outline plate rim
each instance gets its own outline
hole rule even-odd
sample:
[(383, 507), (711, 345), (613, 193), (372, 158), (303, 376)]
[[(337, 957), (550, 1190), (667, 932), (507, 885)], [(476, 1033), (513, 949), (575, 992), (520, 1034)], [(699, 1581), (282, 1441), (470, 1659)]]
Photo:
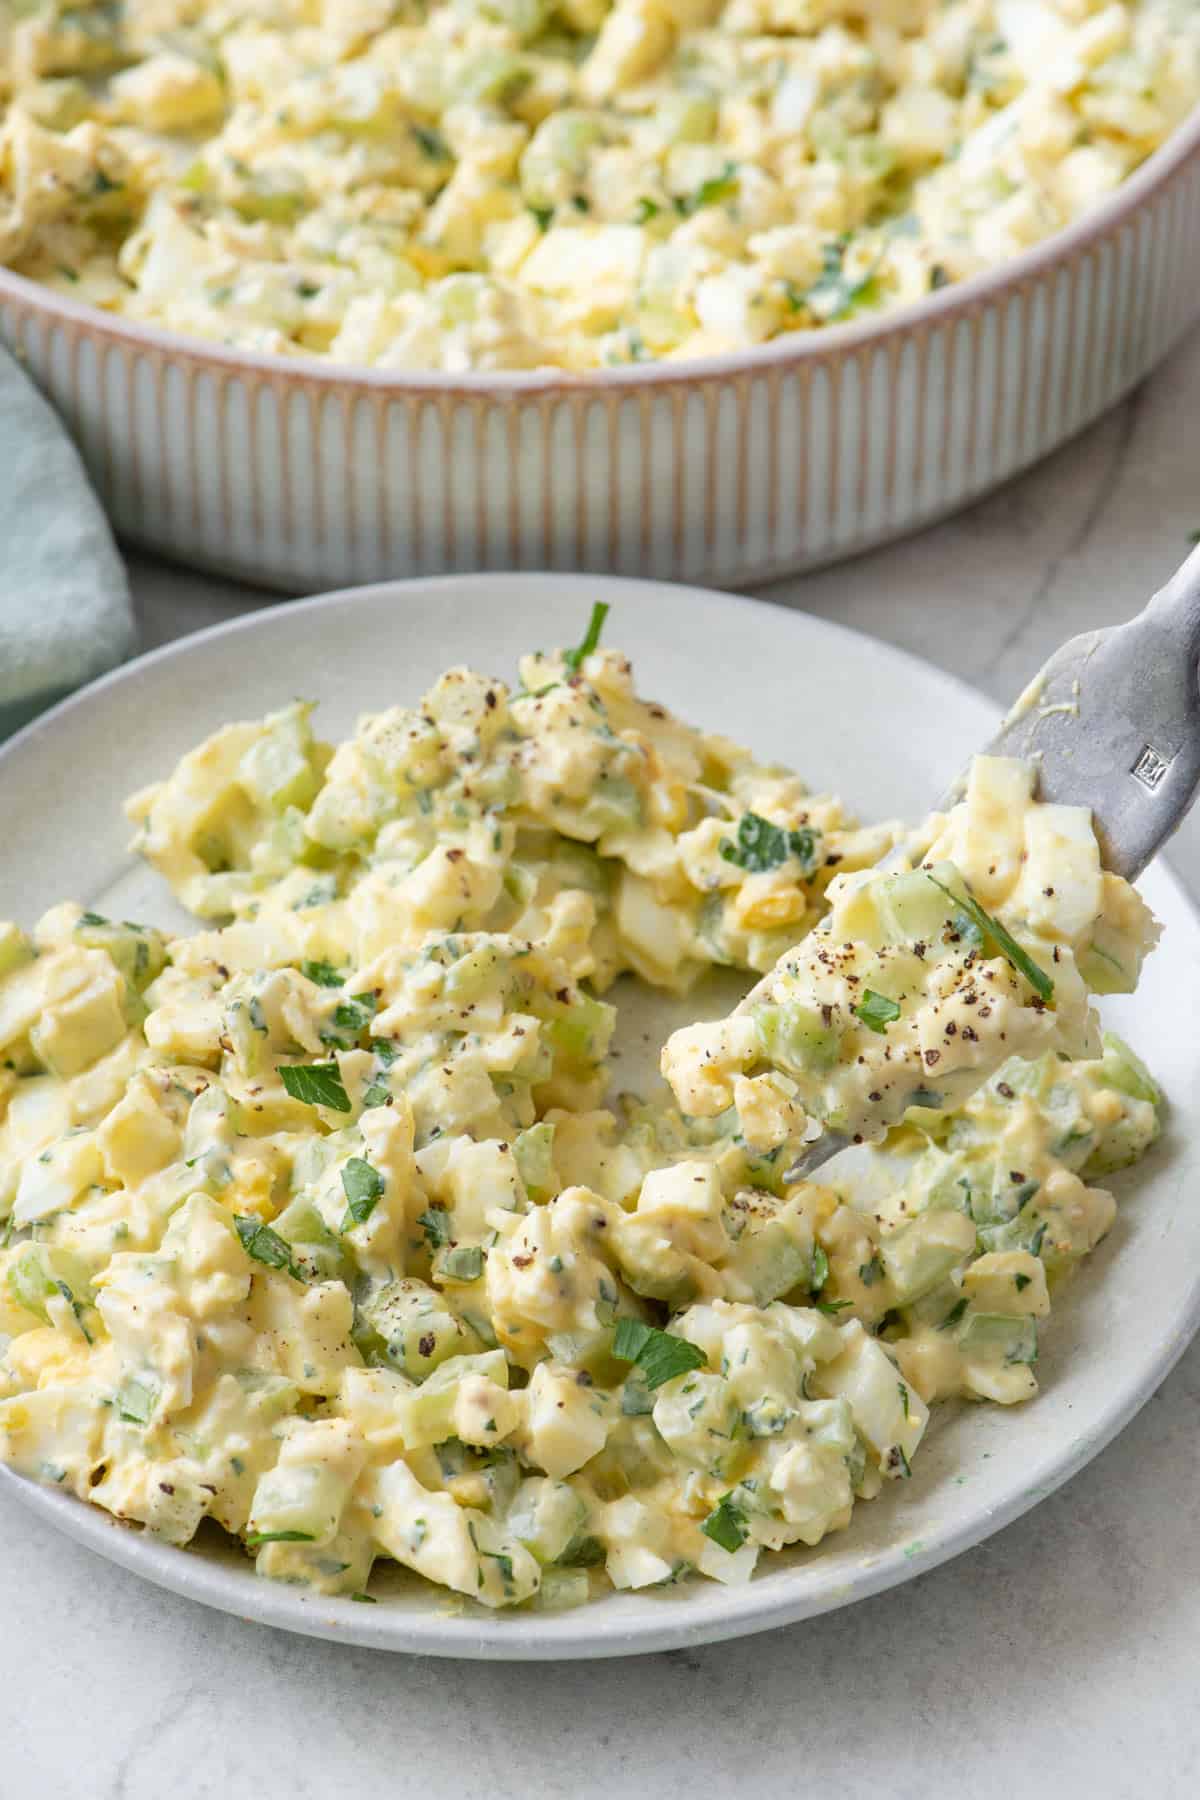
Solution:
[[(217, 1610), (279, 1629), (360, 1647), (467, 1660), (527, 1661), (603, 1659), (728, 1640), (786, 1626), (873, 1596), (951, 1560), (1015, 1521), (1073, 1478), (1124, 1429), (1174, 1367), (1200, 1327), (1200, 1265), (1175, 1322), (1117, 1404), (1105, 1406), (1060, 1453), (1035, 1487), (1020, 1483), (1004, 1501), (981, 1509), (916, 1547), (898, 1539), (838, 1586), (780, 1596), (755, 1585), (723, 1588), (713, 1583), (691, 1619), (610, 1621), (585, 1629), (588, 1608), (575, 1613), (474, 1618), (451, 1612), (404, 1613), (382, 1605), (377, 1612), (345, 1599), (311, 1595), (163, 1543), (56, 1489), (44, 1487), (0, 1464), (2, 1490), (76, 1542), (159, 1587)], [(353, 586), (262, 606), (146, 651), (60, 701), (0, 745), (0, 781), (65, 720), (121, 686), (134, 689), (147, 672), (186, 658), (197, 648), (247, 632), (287, 629), (292, 618), (384, 599), (400, 606), (426, 597), (515, 585), (560, 594), (583, 588), (650, 600), (658, 594), (714, 606), (754, 609), (770, 603), (726, 591), (646, 579), (574, 573), (506, 571), (442, 575)], [(822, 637), (870, 645), (999, 717), (1000, 708), (971, 684), (910, 651), (849, 625), (790, 608), (779, 608)], [(1200, 908), (1167, 858), (1158, 858), (1155, 871), (1200, 931)]]

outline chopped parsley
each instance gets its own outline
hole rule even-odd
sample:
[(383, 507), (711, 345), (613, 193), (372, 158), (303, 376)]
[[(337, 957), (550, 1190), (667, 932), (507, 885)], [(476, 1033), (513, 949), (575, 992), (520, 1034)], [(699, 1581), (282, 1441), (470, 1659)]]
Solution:
[(554, 217), (554, 207), (541, 207), (530, 204), (527, 209), (534, 219), (539, 229), (543, 234), (547, 231)]
[(269, 1226), (253, 1216), (235, 1215), (235, 1225), (240, 1242), (251, 1258), (272, 1269), (285, 1270), (298, 1280), (302, 1277), (293, 1260), (291, 1246)]
[(335, 1111), (349, 1113), (352, 1109), (337, 1064), (333, 1061), (324, 1064), (282, 1065), (276, 1069), (289, 1096), (307, 1104), (325, 1106)]
[(747, 1536), (747, 1529), (743, 1513), (735, 1504), (731, 1493), (726, 1493), (713, 1511), (709, 1513), (700, 1526), (701, 1532), (725, 1551), (733, 1553), (743, 1545)]
[(384, 1178), (365, 1157), (350, 1157), (341, 1172), (341, 1179), (348, 1205), (340, 1227), (343, 1233), (369, 1219), (385, 1189)]
[(311, 981), (319, 986), (333, 988), (342, 986), (344, 977), (329, 961), (317, 960), (305, 960), (300, 965), (302, 973)]
[(417, 1222), (421, 1227), (430, 1248), (435, 1249), (445, 1247), (450, 1242), (451, 1225), (449, 1215), (444, 1208), (434, 1206), (418, 1216)]
[(807, 829), (789, 830), (775, 825), (756, 813), (747, 812), (739, 819), (736, 840), (724, 839), (719, 850), (723, 859), (751, 873), (764, 872), (779, 866), (791, 855), (798, 859), (805, 874), (811, 874), (815, 866), (816, 835)]
[(897, 1020), (901, 1014), (901, 1007), (895, 1001), (868, 988), (864, 990), (862, 1001), (850, 1008), (854, 1015), (873, 1032), (884, 1036), (888, 1024)]
[(644, 225), (660, 213), (661, 207), (658, 202), (647, 196), (642, 196), (637, 201), (634, 212), (634, 224)]
[(815, 1303), (817, 1310), (829, 1317), (836, 1317), (841, 1311), (850, 1307), (853, 1303), (847, 1299), (831, 1300), (818, 1299)]
[(677, 1376), (706, 1365), (707, 1358), (704, 1352), (687, 1340), (628, 1317), (623, 1317), (617, 1321), (613, 1342), (613, 1354), (616, 1358), (633, 1363), (642, 1370), (648, 1390), (652, 1391)]
[(965, 1313), (968, 1303), (965, 1297), (959, 1300), (939, 1324), (938, 1329), (944, 1331), (952, 1328), (959, 1323)]
[(594, 652), (598, 646), (606, 618), (610, 610), (610, 604), (603, 602), (596, 602), (593, 607), (587, 630), (580, 644), (575, 648), (566, 652), (563, 657), (564, 665), (574, 674), (578, 672), (584, 660)]
[(829, 1276), (830, 1268), (827, 1252), (818, 1244), (814, 1249), (812, 1258), (809, 1287), (810, 1293), (817, 1294), (822, 1290)]
[(314, 1534), (296, 1530), (278, 1530), (280, 1531), (248, 1532), (244, 1540), (248, 1548), (257, 1548), (263, 1545), (276, 1542), (291, 1543), (316, 1541)]

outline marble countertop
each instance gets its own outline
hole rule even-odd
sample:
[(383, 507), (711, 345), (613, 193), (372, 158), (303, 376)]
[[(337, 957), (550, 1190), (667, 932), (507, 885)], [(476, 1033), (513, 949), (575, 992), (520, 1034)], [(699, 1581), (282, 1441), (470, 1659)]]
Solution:
[[(6, 1497), (0, 1501), (1, 1800), (325, 1800), (350, 1789), (428, 1800), (562, 1800), (835, 1792), (913, 1800), (952, 1794), (971, 1800), (1191, 1798), (1200, 1790), (1200, 1713), (1194, 1691), (1200, 1628), (1200, 1491), (1195, 1480), (1200, 1378), (1198, 1342), (1119, 1440), (1060, 1492), (981, 1547), (891, 1593), (802, 1625), (742, 1642), (624, 1662), (556, 1666), (455, 1664), (381, 1655), (273, 1633), (149, 1588), (54, 1533)], [(1140, 392), (1048, 463), (946, 525), (864, 559), (763, 590), (763, 599), (837, 618), (911, 650), (1005, 701), (1068, 634), (1129, 615), (1181, 559), (1200, 520), (1195, 420), (1200, 417), (1200, 337), (1194, 337)], [(137, 560), (132, 571), (146, 648), (230, 616), (269, 598)], [(1200, 894), (1200, 819), (1182, 832), (1173, 861)]]

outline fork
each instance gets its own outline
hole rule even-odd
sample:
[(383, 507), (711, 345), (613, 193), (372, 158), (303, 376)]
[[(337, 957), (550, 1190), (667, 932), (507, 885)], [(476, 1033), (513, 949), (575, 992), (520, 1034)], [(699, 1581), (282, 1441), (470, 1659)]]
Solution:
[[(1200, 551), (1199, 547), (1129, 623), (1077, 635), (1062, 645), (1025, 689), (981, 754), (1017, 758), (1035, 764), (1038, 796), (1045, 802), (1090, 807), (1104, 868), (1134, 881), (1180, 824), (1194, 802), (1200, 782)], [(786, 1174), (788, 1180), (803, 1179), (849, 1145), (846, 1136), (827, 1129), (810, 1143)], [(966, 770), (951, 787), (938, 810), (945, 811), (963, 795)]]

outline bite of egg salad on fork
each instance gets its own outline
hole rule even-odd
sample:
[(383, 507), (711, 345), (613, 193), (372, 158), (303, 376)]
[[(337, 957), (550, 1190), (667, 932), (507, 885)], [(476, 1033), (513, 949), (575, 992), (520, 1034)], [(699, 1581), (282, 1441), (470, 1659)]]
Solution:
[[(243, 1542), (264, 1577), (366, 1599), (375, 1562), (389, 1558), (474, 1604), (555, 1608), (699, 1575), (744, 1583), (767, 1550), (816, 1545), (890, 1480), (910, 1478), (933, 1403), (956, 1396), (1008, 1405), (1035, 1395), (1038, 1332), (1065, 1277), (1113, 1223), (1105, 1176), (1136, 1161), (1157, 1138), (1163, 1097), (1133, 1051), (1097, 1026), (1090, 997), (1132, 988), (1157, 928), (1135, 891), (1102, 869), (1088, 814), (1038, 803), (1028, 768), (981, 758), (959, 806), (917, 828), (858, 826), (833, 799), (636, 694), (628, 659), (600, 646), (603, 604), (576, 649), (524, 657), (516, 686), (455, 667), (415, 706), (368, 715), (336, 750), (316, 739), (305, 703), (218, 731), (129, 803), (136, 847), (201, 923), (178, 937), (65, 904), (0, 939), (0, 1458), (178, 1546), (210, 1519)], [(716, 965), (767, 980), (729, 1019), (675, 1033), (663, 1054), (675, 1097), (609, 1095), (616, 977), (682, 995)], [(863, 1141), (859, 1170), (817, 1182), (789, 1178), (797, 1148), (828, 1123)]]
[(24, 0), (0, 12), (0, 261), (56, 290), (118, 314), (255, 351), (395, 369), (474, 370), (599, 367), (728, 351), (902, 305), (1009, 259), (1088, 212), (1168, 137), (1200, 99), (1200, 7), (1195, 0), (248, 0)]

